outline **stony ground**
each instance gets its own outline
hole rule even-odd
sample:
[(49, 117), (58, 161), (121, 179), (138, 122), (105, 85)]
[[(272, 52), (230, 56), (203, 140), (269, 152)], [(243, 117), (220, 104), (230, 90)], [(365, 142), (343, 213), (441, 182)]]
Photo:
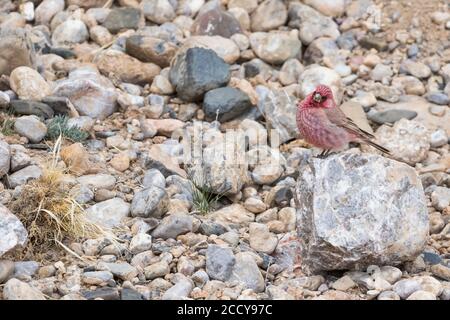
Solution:
[[(450, 8), (446, 1), (309, 0), (299, 1), (265, 0), (116, 0), (50, 0), (20, 1), (0, 0), (0, 176), (0, 299), (432, 299), (450, 300)], [(363, 128), (374, 133), (379, 143), (391, 150), (391, 160), (362, 145), (322, 160), (312, 157), (318, 152), (298, 137), (295, 121), (295, 103), (320, 83), (329, 85), (342, 109)], [(38, 242), (36, 230), (49, 231), (46, 223), (32, 229), (34, 218), (57, 213), (62, 220), (69, 208), (87, 218), (66, 225), (87, 227), (90, 231), (67, 228), (57, 244), (51, 238)], [(186, 155), (192, 146), (203, 152)], [(236, 142), (243, 135), (247, 137), (243, 146)], [(49, 178), (52, 172), (58, 172), (57, 181)], [(269, 138), (275, 133), (280, 144)]]

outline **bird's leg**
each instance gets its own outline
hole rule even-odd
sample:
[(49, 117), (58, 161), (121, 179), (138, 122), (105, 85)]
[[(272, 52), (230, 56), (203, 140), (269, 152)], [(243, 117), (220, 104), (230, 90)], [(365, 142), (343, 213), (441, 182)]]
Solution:
[(324, 159), (327, 155), (329, 151), (329, 149), (323, 149), (323, 150), (317, 157), (317, 158), (322, 159)]

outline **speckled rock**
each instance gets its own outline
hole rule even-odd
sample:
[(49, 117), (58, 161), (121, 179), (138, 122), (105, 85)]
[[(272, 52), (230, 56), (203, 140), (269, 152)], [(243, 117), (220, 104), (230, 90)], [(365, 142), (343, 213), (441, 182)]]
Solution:
[(391, 127), (384, 125), (377, 130), (375, 134), (378, 142), (383, 146), (390, 150), (393, 158), (407, 163), (412, 165), (425, 159), (428, 153), (430, 146), (430, 137), (427, 128), (422, 124), (414, 120), (401, 119)]
[(0, 205), (0, 257), (7, 252), (16, 248), (22, 246), (26, 243), (28, 235), (26, 230), (18, 218), (10, 212), (8, 208), (1, 204)]
[[(326, 270), (358, 268), (372, 264), (393, 265), (406, 261), (411, 261), (422, 252), (428, 233), (428, 214), (423, 188), (414, 169), (404, 164), (375, 155), (343, 153), (323, 160), (313, 158), (301, 169), (296, 190), (298, 230), (302, 247), (303, 263), (311, 270)], [(372, 194), (378, 194), (375, 199)]]

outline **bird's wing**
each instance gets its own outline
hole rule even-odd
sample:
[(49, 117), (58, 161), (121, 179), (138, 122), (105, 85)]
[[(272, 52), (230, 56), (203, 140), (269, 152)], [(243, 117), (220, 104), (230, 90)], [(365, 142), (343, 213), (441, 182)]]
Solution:
[(358, 127), (351, 118), (347, 117), (343, 111), (337, 106), (335, 108), (329, 109), (325, 109), (325, 113), (329, 121), (334, 124), (344, 129), (360, 138), (367, 139), (374, 139), (375, 137), (370, 133)]

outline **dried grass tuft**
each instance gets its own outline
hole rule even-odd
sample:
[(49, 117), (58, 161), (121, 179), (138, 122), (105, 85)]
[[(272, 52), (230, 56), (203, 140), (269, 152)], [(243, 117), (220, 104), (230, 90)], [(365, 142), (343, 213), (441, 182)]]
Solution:
[(75, 241), (86, 238), (90, 238), (107, 237), (114, 241), (115, 237), (111, 230), (105, 229), (98, 225), (87, 220), (84, 208), (73, 198), (68, 187), (64, 182), (65, 173), (62, 169), (57, 167), (57, 160), (59, 156), (59, 150), (61, 143), (61, 136), (55, 143), (52, 160), (44, 169), (41, 177), (24, 185), (20, 197), (13, 201), (10, 206), (11, 210), (21, 221), (29, 233), (28, 244), (22, 255), (28, 258), (34, 257), (40, 260), (45, 260), (46, 253), (50, 253), (55, 251), (55, 249), (63, 249), (81, 259), (62, 243), (66, 241)]

